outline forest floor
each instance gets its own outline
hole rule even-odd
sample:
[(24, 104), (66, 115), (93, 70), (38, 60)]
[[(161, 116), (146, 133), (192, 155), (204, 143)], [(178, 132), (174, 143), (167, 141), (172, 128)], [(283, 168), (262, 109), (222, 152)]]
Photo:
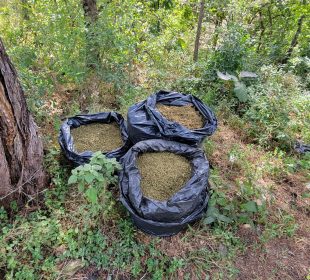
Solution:
[[(264, 225), (251, 226), (247, 224), (241, 224), (233, 229), (217, 231), (216, 227), (209, 230), (203, 223), (198, 222), (189, 229), (175, 236), (166, 238), (157, 238), (147, 235), (135, 228), (133, 236), (137, 242), (150, 246), (155, 239), (156, 249), (164, 253), (166, 257), (173, 259), (183, 259), (186, 263), (173, 274), (169, 279), (225, 279), (229, 278), (242, 279), (305, 279), (309, 272), (310, 264), (310, 198), (303, 195), (309, 191), (309, 184), (304, 173), (284, 174), (280, 171), (284, 162), (278, 157), (266, 152), (257, 145), (248, 142), (242, 130), (230, 125), (223, 115), (220, 119), (217, 131), (208, 142), (206, 150), (207, 156), (212, 166), (211, 175), (211, 183), (213, 177), (220, 177), (220, 183), (229, 186), (228, 199), (233, 200), (239, 190), (238, 183), (254, 177), (259, 188), (263, 189), (264, 197), (268, 206), (268, 218)], [(132, 278), (126, 273), (116, 274), (103, 270), (95, 273), (99, 278), (114, 274), (120, 278)], [(77, 273), (82, 279), (90, 273), (88, 268)], [(231, 160), (232, 153), (236, 160)], [(269, 168), (278, 170), (270, 172)], [(258, 172), (259, 176), (252, 176)], [(143, 275), (148, 278), (147, 272)], [(146, 261), (148, 256), (143, 257)]]
[[(40, 203), (36, 207), (23, 209), (20, 214), (24, 218), (49, 208), (47, 216), (35, 221), (35, 232), (29, 235), (28, 222), (24, 222), (18, 227), (18, 220), (9, 235), (17, 234), (21, 236), (20, 244), (14, 243), (17, 248), (29, 247), (29, 242), (33, 242), (33, 236), (42, 236), (45, 226), (40, 230), (41, 220), (47, 219), (50, 226), (56, 223), (56, 236), (61, 232), (61, 242), (38, 237), (44, 248), (40, 262), (54, 257), (57, 277), (51, 277), (46, 267), (42, 271), (43, 279), (184, 279), (286, 279), (299, 280), (309, 278), (310, 258), (310, 218), (309, 177), (303, 169), (287, 172), (285, 157), (281, 152), (267, 151), (249, 140), (244, 132), (245, 128), (239, 125), (232, 115), (221, 111), (217, 112), (219, 121), (218, 128), (214, 135), (204, 142), (204, 148), (211, 166), (210, 183), (213, 198), (216, 197), (216, 205), (231, 222), (218, 221), (210, 225), (203, 219), (175, 236), (164, 238), (157, 238), (146, 234), (137, 229), (131, 222), (128, 214), (121, 205), (117, 186), (110, 189), (115, 201), (115, 210), (113, 215), (99, 226), (104, 242), (96, 234), (85, 241), (82, 229), (85, 225), (84, 217), (76, 212), (85, 201), (75, 186), (68, 186), (66, 181), (70, 173), (70, 168), (65, 168), (65, 175), (62, 169), (64, 158), (60, 155), (57, 140), (58, 129), (61, 122), (59, 116), (73, 114), (65, 106), (73, 101), (74, 91), (66, 93), (61, 92), (50, 97), (46, 105), (50, 118), (40, 129), (46, 143), (45, 147), (47, 155), (51, 149), (58, 152), (50, 154), (61, 167), (52, 172), (53, 177), (49, 189), (53, 195), (46, 197), (45, 206)], [(252, 199), (261, 207), (259, 212), (246, 214), (246, 222), (238, 220), (245, 201)], [(114, 101), (109, 97), (106, 102), (102, 101), (98, 110), (111, 108)], [(20, 254), (21, 262), (32, 267), (33, 263), (28, 254)], [(106, 264), (95, 260), (100, 257), (106, 256)], [(85, 262), (89, 255), (98, 257)], [(83, 104), (83, 98), (78, 101), (80, 109)], [(97, 247), (104, 243), (102, 253)], [(43, 268), (35, 262), (38, 272)], [(83, 248), (78, 248), (78, 242), (83, 242)], [(67, 251), (74, 252), (66, 255)]]
[[(205, 225), (203, 221), (198, 222), (175, 236), (164, 238), (157, 238), (147, 235), (133, 227), (132, 237), (136, 243), (144, 245), (148, 248), (154, 246), (155, 250), (159, 251), (162, 259), (182, 260), (182, 265), (177, 265), (173, 273), (164, 277), (170, 279), (290, 279), (295, 280), (309, 278), (310, 258), (310, 198), (304, 194), (309, 193), (309, 183), (304, 172), (287, 173), (283, 171), (283, 158), (276, 153), (266, 152), (259, 146), (249, 142), (242, 128), (235, 124), (230, 117), (220, 112), (217, 132), (205, 143), (205, 151), (212, 167), (210, 179), (211, 186), (215, 187), (217, 192), (224, 192), (228, 201), (238, 200), (240, 196), (240, 186), (243, 182), (250, 181), (260, 190), (261, 195), (257, 200), (257, 204), (266, 203), (265, 222), (253, 225), (241, 223), (233, 226), (213, 226)], [(133, 277), (127, 269), (118, 269), (111, 271), (103, 269), (99, 270), (94, 266), (83, 267), (74, 274), (74, 279), (147, 279), (154, 278), (148, 267), (148, 260), (152, 255), (150, 249), (140, 259), (143, 273), (138, 277)], [(110, 97), (101, 104), (104, 108), (109, 108), (115, 102)], [(118, 229), (114, 226), (107, 228), (106, 235), (114, 239), (113, 232)], [(118, 200), (118, 191), (114, 190), (115, 199)], [(70, 208), (78, 202), (72, 201)]]
[[(167, 279), (264, 279), (306, 279), (310, 265), (310, 224), (309, 213), (310, 199), (302, 197), (307, 191), (305, 174), (295, 174), (273, 178), (265, 175), (259, 182), (261, 188), (265, 188), (267, 196), (268, 212), (268, 218), (264, 226), (257, 225), (253, 227), (248, 224), (241, 224), (234, 228), (225, 229), (205, 226), (202, 222), (198, 222), (188, 229), (174, 236), (165, 238), (156, 238), (145, 234), (136, 228), (133, 237), (137, 242), (150, 246), (155, 243), (155, 248), (171, 259), (181, 259), (185, 261), (183, 266)], [(229, 159), (230, 152), (237, 147), (239, 153), (244, 154), (243, 163), (253, 169), (253, 173), (266, 164), (266, 154), (261, 148), (252, 144), (248, 144), (242, 140), (240, 133), (220, 120), (217, 132), (211, 138), (213, 149), (210, 154), (210, 149), (206, 149), (209, 160), (213, 168), (211, 172), (211, 182), (215, 170), (219, 171), (216, 176), (220, 176), (221, 182), (229, 186), (229, 196), (232, 200), (238, 191), (237, 182), (246, 179), (246, 171), (243, 164), (233, 164)], [(95, 275), (100, 279), (106, 279), (109, 275), (121, 279), (133, 279), (131, 275), (124, 272), (116, 271), (97, 270), (92, 267), (80, 271), (75, 275), (75, 279), (87, 279), (91, 275)], [(136, 279), (151, 279), (145, 268), (145, 274)], [(151, 256), (145, 254), (143, 263)]]
[[(256, 230), (246, 225), (240, 225), (236, 235), (244, 245), (244, 249), (235, 255), (234, 264), (238, 271), (236, 279), (305, 279), (310, 265), (310, 225), (309, 214), (310, 198), (303, 198), (303, 194), (309, 191), (305, 174), (291, 174), (285, 175), (281, 174), (275, 177), (267, 174), (258, 179), (259, 187), (267, 190), (266, 197), (268, 204), (269, 217), (264, 228), (256, 227)], [(220, 122), (218, 130), (212, 138), (214, 142), (214, 153), (209, 155), (210, 161), (219, 171), (222, 178), (231, 184), (232, 188), (238, 180), (244, 180), (245, 176), (243, 164), (250, 164), (253, 173), (258, 169), (263, 167), (266, 163), (266, 153), (259, 147), (242, 141), (242, 132), (236, 130)], [(239, 166), (233, 166), (229, 160), (229, 153), (234, 147), (238, 147), (240, 153), (245, 153), (245, 157)], [(283, 213), (292, 217), (295, 222), (295, 230), (291, 236), (287, 235), (285, 227), (289, 226), (289, 221), (283, 220)], [(274, 228), (274, 232), (266, 230), (268, 228)], [(282, 228), (276, 225), (283, 222)], [(269, 157), (270, 164), (274, 159)], [(276, 218), (281, 213), (282, 217)], [(230, 195), (234, 196), (234, 190)]]

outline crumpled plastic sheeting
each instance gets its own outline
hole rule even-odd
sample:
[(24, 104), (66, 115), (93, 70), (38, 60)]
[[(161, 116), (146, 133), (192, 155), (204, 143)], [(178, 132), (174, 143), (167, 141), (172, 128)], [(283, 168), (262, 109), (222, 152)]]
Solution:
[(309, 144), (305, 144), (301, 142), (297, 141), (294, 146), (294, 148), (297, 153), (304, 154), (308, 152), (310, 152), (310, 146)]
[[(122, 169), (119, 173), (120, 195), (122, 204), (129, 210), (135, 224), (144, 231), (151, 234), (159, 236), (167, 236), (175, 234), (187, 226), (187, 224), (201, 218), (207, 206), (209, 196), (208, 187), (209, 163), (201, 149), (177, 142), (162, 140), (146, 140), (135, 144), (126, 154), (121, 160), (122, 165)], [(140, 186), (141, 177), (136, 162), (137, 158), (140, 153), (151, 152), (164, 152), (162, 151), (172, 152), (186, 157), (192, 163), (192, 172), (190, 180), (183, 186), (183, 188), (166, 201), (157, 201), (143, 196)]]
[[(198, 145), (203, 141), (205, 137), (213, 134), (217, 127), (217, 120), (214, 114), (209, 107), (204, 104), (201, 100), (191, 95), (188, 95), (175, 92), (160, 91), (148, 97), (145, 101), (135, 104), (129, 108), (127, 120), (128, 122), (128, 133), (131, 140), (134, 143), (145, 140), (152, 139), (162, 139), (181, 142), (191, 145)], [(204, 118), (205, 122), (204, 126), (202, 128), (191, 130), (178, 123), (167, 120), (156, 108), (156, 103), (160, 103), (166, 105), (180, 106), (189, 105), (194, 105), (199, 111)]]
[(107, 123), (116, 122), (120, 128), (121, 134), (124, 144), (123, 146), (115, 150), (104, 153), (108, 158), (115, 158), (118, 160), (127, 152), (131, 145), (128, 136), (126, 123), (123, 117), (119, 113), (113, 112), (100, 112), (102, 113), (90, 114), (83, 114), (74, 116), (69, 118), (64, 121), (60, 129), (60, 133), (58, 139), (60, 145), (66, 157), (77, 165), (88, 163), (93, 154), (93, 151), (86, 151), (79, 153), (75, 151), (74, 146), (73, 138), (71, 134), (71, 128), (76, 128), (82, 125), (86, 125), (92, 123)]

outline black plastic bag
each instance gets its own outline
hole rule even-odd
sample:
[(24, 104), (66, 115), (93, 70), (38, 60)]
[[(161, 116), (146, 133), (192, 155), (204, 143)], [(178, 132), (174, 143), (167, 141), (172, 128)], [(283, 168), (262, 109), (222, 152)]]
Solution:
[(297, 141), (294, 146), (294, 150), (298, 153), (300, 154), (304, 154), (308, 152), (310, 152), (310, 146), (309, 144), (305, 144), (299, 141)]
[[(121, 202), (128, 209), (135, 224), (142, 230), (147, 233), (158, 236), (169, 236), (177, 233), (186, 227), (188, 223), (194, 222), (201, 217), (206, 209), (209, 197), (208, 188), (209, 163), (201, 149), (177, 142), (162, 140), (146, 140), (135, 144), (126, 154), (121, 161), (122, 165), (122, 169), (119, 173), (120, 195)], [(138, 155), (145, 152), (161, 152), (166, 151), (175, 153), (184, 156), (190, 160), (192, 167), (192, 174), (190, 179), (181, 190), (175, 193), (171, 198), (166, 201), (157, 201), (143, 196), (140, 186), (141, 177), (136, 162)]]
[(71, 135), (71, 128), (76, 128), (82, 125), (86, 125), (92, 123), (107, 123), (116, 122), (119, 126), (124, 145), (115, 150), (103, 153), (109, 158), (115, 158), (118, 160), (127, 152), (131, 145), (128, 136), (126, 123), (123, 117), (119, 113), (113, 112), (101, 112), (103, 113), (89, 114), (83, 114), (74, 116), (69, 118), (64, 121), (60, 129), (60, 132), (58, 140), (61, 147), (66, 157), (77, 165), (88, 163), (94, 152), (90, 151), (86, 151), (79, 153), (74, 150), (74, 143), (73, 138)]
[[(128, 132), (130, 140), (134, 143), (145, 140), (152, 139), (162, 139), (181, 142), (191, 145), (196, 145), (201, 143), (205, 137), (213, 134), (217, 126), (217, 120), (214, 114), (209, 107), (204, 104), (201, 100), (191, 95), (188, 95), (175, 92), (160, 91), (150, 96), (145, 100), (134, 105), (129, 108), (127, 120), (128, 122)], [(199, 129), (191, 130), (178, 123), (167, 120), (156, 108), (156, 103), (160, 103), (166, 105), (182, 106), (187, 105), (194, 105), (204, 118), (205, 122), (204, 126)]]

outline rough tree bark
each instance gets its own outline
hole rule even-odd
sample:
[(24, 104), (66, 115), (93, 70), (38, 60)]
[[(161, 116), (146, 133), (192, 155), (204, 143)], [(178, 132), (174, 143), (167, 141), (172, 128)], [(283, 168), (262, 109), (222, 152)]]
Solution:
[(12, 199), (20, 199), (25, 196), (29, 198), (33, 198), (39, 190), (43, 188), (46, 181), (46, 176), (43, 166), (43, 147), (42, 142), (38, 135), (35, 123), (27, 108), (25, 97), (21, 86), (18, 80), (16, 71), (10, 60), (0, 38), (0, 183), (0, 205), (7, 206)]
[(197, 29), (196, 37), (195, 41), (195, 45), (193, 58), (194, 62), (197, 62), (198, 58), (199, 47), (201, 31), (201, 28), (204, 15), (205, 1), (206, 0), (201, 0), (200, 4), (199, 15)]
[(97, 21), (99, 13), (97, 6), (96, 0), (82, 0), (82, 4), (84, 12), (86, 31), (86, 41), (88, 54), (87, 57), (87, 66), (90, 68), (95, 68), (99, 61), (100, 57), (98, 44), (96, 42), (96, 36), (95, 25)]

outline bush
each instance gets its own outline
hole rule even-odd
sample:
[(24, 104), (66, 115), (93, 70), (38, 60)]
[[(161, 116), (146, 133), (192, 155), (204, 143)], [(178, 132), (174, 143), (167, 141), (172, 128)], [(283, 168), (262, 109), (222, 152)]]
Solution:
[(260, 79), (259, 83), (252, 85), (248, 88), (249, 98), (249, 107), (244, 116), (245, 121), (249, 122), (249, 128), (248, 133), (253, 139), (263, 146), (269, 148), (273, 146), (279, 146), (286, 149), (292, 148), (294, 142), (297, 139), (307, 142), (310, 140), (309, 130), (310, 126), (306, 121), (309, 117), (310, 105), (309, 92), (305, 91), (300, 82), (299, 78), (292, 73), (279, 70), (272, 66), (263, 66), (260, 71)]
[(116, 184), (117, 180), (116, 171), (120, 169), (120, 167), (115, 158), (111, 159), (108, 158), (100, 152), (95, 152), (89, 163), (78, 167), (72, 170), (72, 175), (69, 177), (68, 184), (77, 184), (79, 192), (82, 192), (88, 203), (86, 207), (87, 209), (86, 213), (84, 217), (85, 221), (89, 220), (91, 224), (97, 220), (98, 224), (101, 220), (105, 220), (112, 210), (114, 203), (111, 192), (107, 191), (108, 184)]
[(244, 63), (249, 54), (251, 50), (248, 43), (249, 36), (246, 32), (242, 26), (236, 25), (231, 25), (228, 29), (223, 35), (222, 43), (220, 42), (214, 53), (210, 56), (210, 62), (214, 70), (220, 70), (218, 71), (233, 73), (237, 71), (241, 71), (244, 67)]
[(310, 88), (310, 58), (306, 57), (295, 57), (290, 60), (288, 64), (289, 69), (295, 74), (301, 77), (302, 81), (309, 90)]

